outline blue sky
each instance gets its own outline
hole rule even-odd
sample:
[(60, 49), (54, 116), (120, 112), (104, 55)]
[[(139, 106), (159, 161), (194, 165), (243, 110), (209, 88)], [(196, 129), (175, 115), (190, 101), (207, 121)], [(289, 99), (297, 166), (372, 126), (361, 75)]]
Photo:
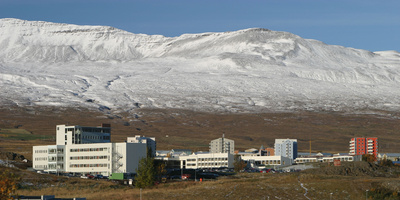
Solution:
[(15, 18), (27, 20), (35, 20), (84, 25), (108, 25), (134, 33), (157, 34), (173, 37), (186, 33), (217, 32), (232, 31), (249, 28), (257, 27), (290, 32), (305, 38), (319, 40), (325, 43), (374, 51), (389, 50), (400, 51), (400, 0), (394, 0), (375, 1), (369, 0), (241, 0), (151, 0), (20, 0), (0, 0), (0, 18)]

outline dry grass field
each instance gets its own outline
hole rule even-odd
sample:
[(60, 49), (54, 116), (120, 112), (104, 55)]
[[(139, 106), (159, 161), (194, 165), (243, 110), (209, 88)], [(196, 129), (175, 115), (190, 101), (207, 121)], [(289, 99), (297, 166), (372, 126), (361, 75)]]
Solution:
[(122, 185), (106, 180), (92, 180), (76, 178), (68, 178), (60, 176), (40, 174), (36, 174), (32, 172), (21, 172), (14, 170), (22, 176), (21, 187), (17, 190), (18, 195), (37, 195), (50, 194), (55, 195), (60, 198), (83, 197), (89, 199), (140, 199), (141, 194), (143, 199), (214, 199), (323, 199), (347, 199), (351, 200), (366, 199), (366, 191), (368, 190), (369, 199), (398, 199), (398, 192), (400, 187), (398, 175), (394, 177), (376, 177), (372, 175), (362, 174), (356, 176), (348, 175), (350, 176), (320, 173), (311, 170), (302, 172), (290, 173), (263, 174), (261, 173), (240, 173), (232, 176), (222, 177), (217, 180), (200, 182), (188, 181), (162, 183), (151, 188), (140, 189), (126, 185)]
[[(355, 115), (357, 114), (311, 112), (235, 114), (229, 113), (217, 114), (178, 110), (138, 110), (136, 114), (130, 113), (109, 114), (102, 112), (92, 111), (82, 108), (45, 108), (30, 109), (14, 107), (0, 109), (0, 152), (13, 152), (21, 154), (31, 160), (33, 145), (47, 145), (55, 143), (55, 125), (60, 124), (91, 126), (97, 126), (103, 123), (110, 123), (112, 127), (112, 142), (123, 142), (129, 136), (138, 135), (155, 136), (157, 141), (157, 149), (188, 148), (196, 151), (203, 150), (207, 151), (210, 140), (221, 137), (223, 133), (226, 137), (234, 140), (236, 149), (242, 150), (254, 147), (259, 148), (262, 144), (266, 147), (272, 147), (276, 138), (298, 138), (299, 151), (309, 152), (310, 148), (310, 139), (313, 152), (321, 151), (326, 152), (348, 152), (349, 138), (354, 137), (379, 137), (380, 152), (400, 152), (399, 141), (400, 119), (398, 113), (388, 113)], [(213, 181), (197, 182), (190, 181), (184, 182), (170, 182), (142, 190), (142, 199), (308, 199), (365, 199), (365, 190), (376, 191), (384, 190), (392, 194), (400, 191), (398, 174), (394, 177), (386, 177), (366, 175), (355, 175), (347, 176), (316, 171), (309, 173), (268, 174), (238, 174)], [(51, 194), (60, 197), (85, 197), (89, 199), (139, 199), (140, 195), (139, 189), (103, 180), (87, 180), (50, 175), (43, 175), (23, 170), (13, 169), (22, 179), (20, 187), (17, 191), (19, 195), (36, 195)]]
[(31, 158), (31, 150), (33, 145), (47, 145), (55, 143), (55, 126), (59, 124), (90, 126), (98, 126), (102, 123), (110, 123), (112, 127), (112, 142), (124, 142), (128, 136), (141, 135), (156, 137), (158, 150), (169, 150), (173, 148), (181, 148), (208, 151), (209, 141), (221, 137), (223, 133), (227, 138), (235, 140), (235, 149), (242, 150), (252, 148), (258, 148), (262, 145), (266, 147), (273, 147), (275, 138), (297, 138), (299, 151), (307, 152), (311, 149), (314, 153), (320, 151), (333, 153), (342, 152), (348, 152), (348, 145), (351, 137), (379, 137), (379, 152), (400, 152), (399, 142), (400, 118), (398, 113), (362, 114), (327, 113), (319, 112), (271, 113), (236, 114), (228, 113), (218, 114), (179, 110), (138, 110), (135, 114), (129, 113), (108, 114), (102, 112), (92, 111), (82, 108), (60, 108), (44, 107), (33, 109), (12, 107), (0, 109), (0, 129), (21, 128), (26, 134), (26, 138), (16, 137), (10, 142), (4, 142), (11, 140), (12, 137), (7, 138), (6, 134), (0, 130), (0, 151), (10, 151), (22, 154), (27, 158)]

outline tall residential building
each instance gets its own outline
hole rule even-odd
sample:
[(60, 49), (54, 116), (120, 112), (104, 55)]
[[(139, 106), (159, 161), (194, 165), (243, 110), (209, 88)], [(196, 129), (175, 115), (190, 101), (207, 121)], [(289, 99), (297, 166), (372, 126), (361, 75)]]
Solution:
[(372, 154), (376, 157), (378, 154), (378, 138), (374, 137), (368, 138), (361, 137), (357, 137), (355, 138), (351, 138), (350, 142), (350, 150), (349, 154), (352, 155), (357, 155)]
[(103, 124), (98, 127), (86, 127), (75, 125), (76, 126), (58, 125), (56, 127), (56, 139), (57, 137), (56, 144), (59, 145), (83, 144), (98, 143), (107, 143), (111, 142), (111, 128), (110, 124)]
[(209, 152), (212, 153), (227, 153), (234, 154), (234, 141), (226, 138), (225, 139), (223, 134), (222, 138), (219, 138), (211, 141), (209, 145)]
[(136, 137), (128, 137), (127, 139), (127, 143), (142, 143), (146, 144), (148, 149), (151, 149), (153, 157), (154, 156), (156, 155), (156, 142), (155, 137), (148, 137), (137, 135), (134, 136)]
[(275, 156), (281, 156), (289, 158), (294, 160), (295, 159), (297, 158), (297, 139), (275, 139), (275, 146), (274, 144), (275, 152)]

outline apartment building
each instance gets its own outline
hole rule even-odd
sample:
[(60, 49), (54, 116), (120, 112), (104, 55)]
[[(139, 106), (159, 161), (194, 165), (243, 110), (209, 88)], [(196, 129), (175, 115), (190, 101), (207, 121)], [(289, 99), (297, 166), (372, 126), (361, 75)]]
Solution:
[(297, 158), (297, 139), (275, 139), (275, 143), (274, 148), (275, 152), (275, 156), (281, 156), (289, 158), (293, 160)]
[(209, 152), (212, 153), (227, 153), (234, 154), (234, 141), (229, 139), (225, 138), (223, 134), (222, 138), (219, 138), (211, 141), (209, 145)]
[(378, 138), (374, 137), (366, 137), (368, 138), (360, 137), (354, 137), (356, 138), (351, 138), (349, 146), (350, 151), (349, 154), (352, 155), (356, 155), (373, 154), (376, 158), (378, 154)]

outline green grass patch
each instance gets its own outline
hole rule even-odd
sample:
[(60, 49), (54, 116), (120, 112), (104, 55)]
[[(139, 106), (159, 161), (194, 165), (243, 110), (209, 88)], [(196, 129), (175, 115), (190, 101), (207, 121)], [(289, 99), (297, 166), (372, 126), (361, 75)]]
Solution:
[(52, 138), (52, 136), (39, 135), (35, 135), (28, 131), (24, 129), (5, 129), (1, 128), (0, 131), (0, 137), (1, 139), (18, 140), (34, 140), (41, 139), (43, 140)]

